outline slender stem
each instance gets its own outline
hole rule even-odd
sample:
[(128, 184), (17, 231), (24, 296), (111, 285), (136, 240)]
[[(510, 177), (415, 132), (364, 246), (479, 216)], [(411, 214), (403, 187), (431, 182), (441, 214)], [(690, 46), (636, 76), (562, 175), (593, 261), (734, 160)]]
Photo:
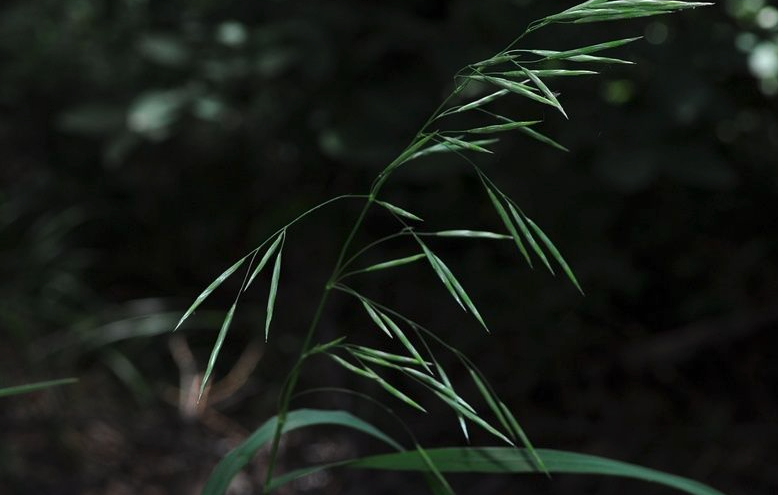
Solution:
[(343, 244), (333, 271), (325, 286), (320, 300), (305, 337), (300, 354), (294, 366), (288, 376), (282, 391), (280, 400), (276, 426), (271, 447), (269, 463), (263, 493), (268, 495), (277, 458), (280, 440), (286, 420), (290, 401), (298, 381), (303, 363), (309, 352), (315, 331), (321, 318), (327, 299), (334, 284), (334, 280), (341, 267), (349, 247), (363, 222), (368, 210), (374, 201), (372, 194), (367, 199), (355, 223)]
[(272, 480), (279, 449), (280, 440), (287, 417), (289, 403), (295, 387), (299, 378), (300, 370), (308, 350), (312, 336), (323, 312), (324, 307), (330, 291), (328, 287), (323, 292), (315, 313), (308, 330), (302, 352), (287, 378), (280, 398), (276, 426), (271, 447), (269, 462), (265, 482), (262, 494), (268, 494)]
[(268, 239), (272, 238), (279, 234), (281, 231), (285, 230), (315, 211), (329, 204), (342, 199), (368, 199), (369, 195), (360, 195), (348, 194), (334, 197), (311, 208), (299, 215), (283, 227), (279, 229), (272, 235)]
[[(406, 231), (401, 231), (396, 233), (385, 236), (370, 243), (365, 246), (358, 251), (342, 264), (341, 271), (346, 268), (350, 265), (363, 254), (370, 249), (375, 246), (381, 244), (385, 242), (408, 234)], [(338, 273), (337, 278), (339, 279), (344, 276)]]

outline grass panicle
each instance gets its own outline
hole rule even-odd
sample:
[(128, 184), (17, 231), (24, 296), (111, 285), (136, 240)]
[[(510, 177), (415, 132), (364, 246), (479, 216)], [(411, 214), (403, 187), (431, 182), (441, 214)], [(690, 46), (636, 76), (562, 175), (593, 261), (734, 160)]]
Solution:
[[(630, 477), (658, 483), (695, 495), (722, 495), (709, 487), (683, 478), (611, 460), (574, 453), (535, 449), (515, 416), (471, 360), (421, 323), (343, 284), (343, 278), (403, 267), (425, 259), (455, 302), (489, 333), (489, 328), (467, 291), (441, 257), (429, 246), (438, 238), (478, 240), (512, 240), (524, 261), (532, 268), (535, 257), (554, 275), (553, 261), (580, 293), (584, 292), (572, 269), (546, 233), (490, 179), (474, 160), (495, 153), (496, 135), (526, 137), (564, 152), (568, 149), (541, 131), (543, 120), (500, 115), (489, 109), (508, 100), (544, 105), (559, 112), (565, 120), (569, 116), (548, 81), (560, 77), (594, 76), (599, 72), (575, 64), (632, 64), (610, 53), (640, 39), (636, 37), (614, 39), (576, 48), (533, 49), (518, 47), (525, 35), (551, 24), (577, 24), (620, 20), (666, 14), (703, 6), (705, 2), (650, 0), (589, 0), (533, 22), (507, 47), (490, 57), (465, 67), (454, 76), (454, 89), (391, 162), (374, 178), (368, 194), (339, 196), (315, 206), (272, 234), (259, 246), (222, 273), (195, 300), (178, 322), (176, 329), (232, 274), (249, 259), (241, 290), (226, 315), (209, 358), (200, 391), (203, 395), (235, 314), (239, 298), (274, 258), (263, 334), (268, 339), (281, 276), (283, 247), (296, 221), (341, 198), (359, 198), (363, 205), (344, 240), (302, 343), (300, 353), (285, 380), (279, 398), (278, 415), (262, 425), (246, 441), (224, 457), (209, 479), (202, 495), (223, 495), (231, 479), (263, 445), (270, 444), (264, 494), (290, 481), (326, 469), (336, 468), (423, 471), (432, 493), (455, 493), (443, 474), (451, 472), (494, 473), (582, 473)], [(403, 403), (420, 412), (428, 412), (405, 387), (408, 380), (452, 409), (466, 441), (470, 442), (469, 424), (480, 428), (509, 446), (504, 448), (460, 447), (444, 449), (428, 449), (415, 440), (407, 450), (383, 431), (345, 411), (290, 410), (302, 368), (316, 355), (325, 355), (348, 372), (370, 381)], [(492, 206), (506, 232), (465, 228), (419, 232), (405, 222), (422, 222), (422, 216), (379, 198), (385, 184), (402, 165), (424, 167), (424, 157), (435, 154), (453, 156), (471, 165), (487, 194), (482, 204)], [(342, 426), (367, 433), (397, 451), (393, 453), (305, 467), (276, 478), (275, 468), (281, 436), (290, 430), (319, 424)], [(385, 348), (361, 345), (359, 333), (317, 344), (317, 329), (333, 289), (352, 298), (349, 302), (362, 306), (370, 321), (391, 339)], [(403, 229), (359, 246), (356, 241), (372, 207), (377, 206), (389, 212)], [(475, 398), (465, 397), (456, 391), (448, 373), (432, 352), (450, 352), (469, 374), (477, 392)], [(413, 254), (345, 271), (365, 253), (389, 241), (406, 243)], [(451, 130), (450, 120), (469, 122), (471, 127)], [(561, 118), (554, 111), (549, 118)], [(261, 251), (258, 264), (251, 267)]]

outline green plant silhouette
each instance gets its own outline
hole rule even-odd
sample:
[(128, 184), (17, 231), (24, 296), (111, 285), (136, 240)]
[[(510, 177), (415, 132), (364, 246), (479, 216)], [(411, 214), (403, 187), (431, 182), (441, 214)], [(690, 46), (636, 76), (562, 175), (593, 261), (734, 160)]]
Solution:
[[(712, 495), (720, 492), (696, 482), (657, 471), (594, 456), (535, 448), (515, 417), (471, 359), (417, 321), (349, 286), (348, 278), (410, 264), (428, 264), (452, 298), (489, 333), (489, 329), (477, 306), (448, 265), (428, 244), (429, 238), (440, 237), (511, 240), (530, 268), (538, 261), (553, 274), (557, 266), (580, 292), (584, 293), (570, 266), (543, 230), (505, 193), (471, 157), (490, 152), (498, 136), (514, 131), (566, 152), (566, 148), (538, 130), (542, 121), (519, 119), (495, 113), (495, 103), (518, 96), (568, 115), (551, 85), (554, 78), (596, 75), (591, 66), (632, 63), (603, 53), (635, 41), (640, 38), (619, 39), (561, 51), (518, 48), (518, 44), (527, 34), (551, 24), (573, 24), (612, 21), (665, 14), (704, 5), (700, 2), (645, 0), (590, 0), (534, 22), (507, 47), (491, 57), (464, 67), (454, 76), (454, 88), (397, 157), (377, 175), (367, 194), (338, 196), (313, 207), (274, 232), (266, 240), (227, 269), (200, 294), (178, 323), (177, 329), (217, 287), (241, 269), (245, 269), (244, 279), (217, 335), (200, 388), (201, 396), (207, 386), (241, 296), (265, 267), (272, 272), (264, 329), (265, 339), (269, 339), (275, 301), (282, 275), (284, 243), (298, 221), (334, 202), (349, 199), (364, 203), (344, 241), (304, 337), (298, 358), (287, 375), (280, 395), (278, 413), (218, 464), (202, 492), (207, 495), (224, 493), (233, 477), (263, 445), (270, 444), (270, 455), (264, 492), (311, 473), (336, 466), (365, 469), (424, 471), (433, 493), (454, 493), (443, 474), (448, 472), (509, 473), (583, 473), (630, 477), (655, 482), (693, 494)], [(426, 449), (415, 441), (409, 450), (374, 426), (348, 412), (304, 409), (290, 411), (290, 403), (307, 359), (324, 354), (349, 371), (376, 383), (392, 397), (422, 412), (427, 412), (408, 392), (387, 381), (385, 372), (406, 375), (453, 410), (466, 440), (472, 425), (496, 437), (506, 447)], [(427, 231), (417, 228), (421, 216), (381, 199), (383, 187), (397, 169), (421, 163), (425, 155), (449, 154), (468, 162), (484, 189), (485, 197), (506, 229), (504, 233), (476, 230)], [(397, 452), (303, 468), (278, 477), (274, 474), (282, 434), (300, 427), (325, 424), (345, 426), (375, 437)], [(377, 328), (400, 345), (402, 353), (357, 345), (342, 337), (326, 343), (316, 342), (317, 327), (333, 290), (344, 294), (363, 310)], [(468, 372), (490, 417), (481, 413), (457, 392), (434, 352), (451, 352)], [(384, 208), (397, 222), (398, 230), (359, 248), (354, 246), (356, 236), (372, 207)], [(396, 238), (405, 238), (412, 251), (406, 256), (360, 268), (361, 257), (368, 249)]]

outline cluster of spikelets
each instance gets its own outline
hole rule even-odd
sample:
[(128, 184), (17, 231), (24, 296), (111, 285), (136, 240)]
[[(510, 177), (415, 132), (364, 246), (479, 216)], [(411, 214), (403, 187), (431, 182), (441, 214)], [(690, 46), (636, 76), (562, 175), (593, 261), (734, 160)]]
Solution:
[[(299, 359), (288, 376), (281, 396), (279, 415), (267, 422), (218, 465), (203, 493), (223, 493), (232, 478), (262, 446), (272, 439), (271, 460), (265, 491), (334, 464), (305, 468), (274, 479), (273, 472), (280, 436), (289, 430), (313, 424), (337, 424), (362, 431), (397, 449), (397, 453), (335, 463), (342, 466), (425, 471), (436, 494), (453, 492), (442, 472), (578, 472), (628, 476), (662, 483), (695, 494), (717, 494), (715, 490), (691, 481), (631, 465), (580, 454), (535, 449), (514, 416), (470, 359), (418, 322), (348, 286), (349, 277), (426, 261), (456, 303), (488, 331), (487, 325), (470, 296), (448, 266), (428, 245), (430, 237), (458, 237), (512, 241), (531, 268), (535, 257), (553, 274), (556, 263), (579, 291), (583, 292), (572, 270), (544, 231), (488, 177), (470, 156), (490, 152), (499, 135), (515, 131), (565, 152), (566, 148), (537, 129), (542, 121), (519, 119), (497, 113), (494, 108), (501, 99), (516, 96), (556, 109), (567, 119), (567, 113), (550, 83), (556, 78), (594, 75), (596, 65), (632, 63), (602, 53), (635, 41), (640, 38), (619, 39), (562, 51), (517, 48), (518, 42), (528, 34), (549, 24), (601, 22), (660, 15), (708, 4), (700, 2), (638, 0), (590, 0), (534, 22), (514, 42), (491, 58), (466, 66), (455, 75), (453, 91), (416, 134), (407, 148), (376, 177), (368, 194), (338, 196), (308, 210), (283, 227), (221, 274), (195, 301), (177, 324), (177, 329), (218, 286), (246, 264), (244, 279), (212, 348), (202, 384), (201, 393), (211, 375), (240, 298), (273, 259), (264, 335), (268, 339), (281, 274), (283, 246), (289, 230), (302, 218), (331, 203), (345, 199), (359, 200), (365, 204), (344, 244), (303, 345)], [(423, 449), (414, 439), (414, 449), (406, 451), (385, 433), (345, 411), (288, 410), (303, 362), (315, 355), (326, 355), (348, 371), (371, 381), (408, 406), (426, 412), (418, 400), (385, 378), (386, 372), (404, 374), (454, 411), (465, 439), (469, 439), (468, 425), (476, 425), (511, 447), (504, 448)], [(471, 165), (506, 232), (475, 230), (420, 231), (416, 226), (422, 220), (417, 214), (379, 199), (382, 187), (396, 169), (429, 155), (444, 153), (458, 156)], [(353, 298), (373, 324), (397, 344), (393, 351), (354, 344), (343, 338), (317, 345), (313, 339), (324, 302), (332, 290)], [(456, 391), (432, 349), (453, 353), (468, 372), (491, 416), (483, 415)], [(399, 230), (353, 251), (349, 250), (370, 206), (381, 206), (398, 221)], [(358, 268), (362, 254), (377, 245), (398, 238), (407, 238), (414, 251), (406, 256)], [(466, 112), (480, 122), (476, 127), (449, 129)]]

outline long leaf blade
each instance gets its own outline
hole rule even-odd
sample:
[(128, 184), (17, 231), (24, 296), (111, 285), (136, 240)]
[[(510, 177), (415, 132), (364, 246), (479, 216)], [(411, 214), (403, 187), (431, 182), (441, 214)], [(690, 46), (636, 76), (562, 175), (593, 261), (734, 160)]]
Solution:
[[(202, 491), (202, 495), (223, 495), (234, 477), (249, 463), (260, 449), (272, 439), (277, 423), (277, 417), (273, 417), (260, 426), (257, 430), (237, 447), (224, 456), (211, 473)], [(400, 444), (371, 424), (345, 411), (334, 410), (301, 409), (289, 412), (282, 429), (283, 433), (310, 426), (321, 425), (341, 426), (362, 432), (375, 438), (395, 449), (400, 451), (404, 450)]]
[[(547, 449), (538, 449), (538, 453), (544, 460), (549, 472), (569, 474), (593, 474), (631, 478), (656, 483), (682, 491), (692, 495), (725, 495), (721, 492), (701, 483), (689, 479), (652, 469), (602, 457), (585, 454)], [(537, 467), (525, 448), (455, 448), (427, 449), (427, 455), (441, 472), (482, 473), (538, 473)], [(356, 460), (346, 464), (350, 467), (387, 470), (414, 471), (426, 471), (427, 465), (414, 450), (400, 453), (379, 455)]]
[[(318, 472), (339, 466), (358, 469), (374, 469), (388, 471), (406, 471), (425, 472), (429, 469), (428, 462), (432, 462), (441, 473), (525, 474), (538, 473), (537, 466), (526, 449), (518, 448), (496, 447), (479, 448), (473, 447), (450, 447), (447, 448), (426, 449), (427, 461), (414, 451), (386, 454), (310, 467), (290, 473), (284, 477), (284, 483)], [(683, 477), (628, 463), (603, 457), (566, 451), (546, 449), (537, 449), (537, 453), (544, 459), (550, 473), (559, 474), (576, 474), (620, 477), (654, 483), (692, 495), (724, 495), (723, 493), (702, 483)], [(273, 484), (274, 489), (282, 484)]]

